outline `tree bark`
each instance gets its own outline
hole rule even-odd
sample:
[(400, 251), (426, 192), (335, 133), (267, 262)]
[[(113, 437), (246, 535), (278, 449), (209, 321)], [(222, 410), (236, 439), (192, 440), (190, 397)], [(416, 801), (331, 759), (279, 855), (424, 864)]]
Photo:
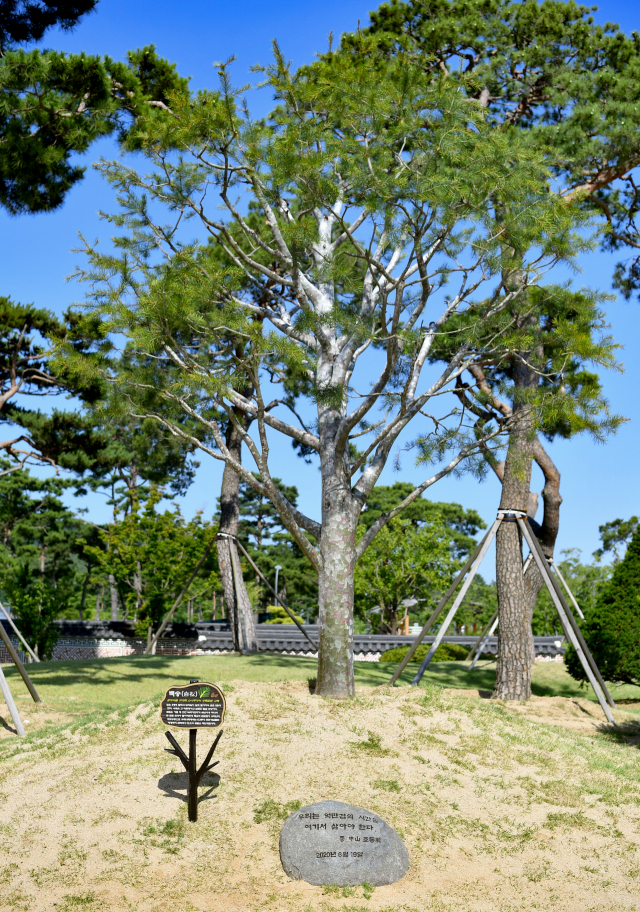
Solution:
[[(559, 528), (560, 506), (562, 502), (560, 491), (560, 473), (537, 437), (532, 442), (530, 450), (534, 460), (543, 472), (545, 479), (545, 484), (542, 491), (543, 505), (543, 518), (541, 524), (534, 520), (539, 495), (529, 491), (527, 510), (530, 524), (547, 558), (552, 559)], [(535, 561), (531, 561), (524, 576), (524, 596), (519, 578), (511, 572), (512, 563), (497, 562), (497, 585), (503, 593), (503, 601), (515, 604), (522, 597), (528, 619), (528, 626), (524, 635), (531, 648), (531, 667), (535, 660), (535, 652), (530, 628), (537, 597), (544, 583)], [(504, 487), (505, 481), (511, 492), (509, 498), (514, 497), (513, 488), (513, 472), (512, 467), (505, 473), (506, 463), (491, 465)], [(507, 508), (503, 486), (503, 501), (500, 506)], [(519, 492), (520, 502), (524, 500), (523, 492)], [(504, 557), (505, 551), (501, 550), (500, 554)], [(503, 534), (504, 524), (499, 533)]]
[[(540, 543), (544, 554), (552, 559), (559, 528), (559, 513), (562, 500), (560, 493), (560, 473), (537, 437), (530, 443), (530, 453), (544, 474), (545, 484), (542, 493), (544, 508), (542, 524), (538, 524), (535, 519), (538, 503), (538, 494), (528, 491), (526, 510), (530, 524)], [(486, 453), (487, 459), (503, 486), (503, 499), (500, 507), (509, 508), (509, 504), (520, 503), (519, 509), (524, 509), (525, 497), (524, 486), (518, 486), (517, 474), (514, 470), (515, 458), (508, 462), (498, 463)], [(521, 595), (522, 586), (518, 574), (511, 574), (512, 562), (505, 561), (507, 546), (501, 547), (508, 533), (504, 525), (499, 534), (501, 560), (497, 564), (497, 583), (503, 594), (503, 602), (516, 605)], [(536, 658), (530, 627), (537, 597), (544, 583), (535, 561), (531, 561), (524, 577), (524, 603), (528, 619), (528, 627), (524, 634), (531, 650), (531, 668)], [(473, 366), (471, 372), (479, 386), (487, 393), (493, 406), (506, 417), (512, 417), (513, 409), (494, 395), (486, 380), (484, 373), (479, 366)], [(517, 377), (521, 384), (527, 380), (526, 376)], [(509, 444), (516, 446), (515, 434)], [(535, 376), (528, 379), (532, 386), (535, 382)], [(530, 466), (529, 462), (529, 489), (530, 485)], [(505, 484), (509, 493), (505, 495)], [(508, 661), (505, 653), (504, 662)]]
[(89, 583), (91, 575), (91, 569), (89, 569), (85, 577), (83, 584), (80, 607), (79, 610), (79, 619), (81, 623), (84, 619), (84, 609), (86, 600), (86, 596)]
[[(327, 445), (320, 454), (322, 478), (322, 531), (319, 547), (322, 558), (322, 566), (319, 572), (319, 651), (316, 695), (343, 698), (355, 696), (353, 661), (354, 572), (356, 559), (356, 530), (360, 507), (352, 496), (346, 460), (337, 460), (329, 431)], [(335, 414), (331, 418), (325, 415), (332, 424)]]
[[(534, 652), (530, 613), (523, 571), (522, 544), (517, 523), (505, 521), (500, 525), (496, 538), (496, 574), (499, 614), (499, 636), (494, 699), (526, 701), (531, 695), (531, 674)], [(519, 402), (516, 397), (513, 408), (514, 414), (520, 411), (522, 416), (511, 433), (503, 473), (500, 509), (528, 512), (532, 462), (532, 422), (525, 402)], [(523, 359), (514, 366), (515, 391), (535, 388), (539, 381), (537, 373), (527, 365), (528, 359)]]
[[(236, 546), (231, 539), (222, 537), (225, 534), (237, 536), (239, 523), (239, 476), (229, 465), (225, 463), (220, 498), (220, 530), (222, 534), (217, 543), (218, 562), (224, 598), (233, 638), (235, 651), (244, 651), (246, 636), (246, 647), (250, 652), (258, 649), (257, 633), (252, 610), (242, 575), (239, 571), (240, 563)], [(241, 463), (241, 439), (236, 430), (231, 425), (227, 435), (227, 446), (237, 461)], [(234, 563), (238, 572), (234, 575)]]
[[(531, 628), (523, 571), (522, 548), (519, 529), (516, 522), (502, 521), (496, 537), (496, 573), (499, 614), (499, 638), (494, 697), (505, 700), (527, 700), (531, 695), (531, 666), (533, 651)], [(512, 434), (506, 461), (500, 509), (527, 510), (531, 468), (526, 441), (526, 432), (520, 431)]]
[(113, 574), (109, 574), (108, 581), (109, 579), (111, 611), (111, 620), (118, 621), (118, 595)]
[(353, 664), (353, 619), (354, 593), (353, 574), (355, 566), (355, 529), (358, 522), (353, 510), (343, 509), (337, 504), (324, 510), (321, 546), (325, 564), (319, 573), (318, 583), (320, 639), (316, 693), (322, 696), (345, 698), (355, 695)]

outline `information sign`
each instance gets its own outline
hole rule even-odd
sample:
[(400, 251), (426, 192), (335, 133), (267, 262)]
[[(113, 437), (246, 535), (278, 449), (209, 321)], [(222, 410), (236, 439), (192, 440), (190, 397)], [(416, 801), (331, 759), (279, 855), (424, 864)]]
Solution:
[(186, 685), (171, 686), (167, 691), (161, 705), (160, 715), (163, 722), (170, 727), (182, 729), (193, 729), (203, 727), (218, 727), (223, 723), (225, 708), (225, 698), (220, 688), (213, 684), (204, 682), (199, 682)]

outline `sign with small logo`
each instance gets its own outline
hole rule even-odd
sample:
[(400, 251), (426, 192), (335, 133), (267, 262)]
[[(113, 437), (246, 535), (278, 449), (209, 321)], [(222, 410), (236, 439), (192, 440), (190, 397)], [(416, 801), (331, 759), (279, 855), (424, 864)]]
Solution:
[(225, 698), (220, 688), (213, 684), (202, 682), (173, 686), (168, 689), (162, 702), (160, 713), (162, 721), (168, 726), (183, 729), (193, 729), (203, 727), (218, 727), (223, 723), (225, 708)]

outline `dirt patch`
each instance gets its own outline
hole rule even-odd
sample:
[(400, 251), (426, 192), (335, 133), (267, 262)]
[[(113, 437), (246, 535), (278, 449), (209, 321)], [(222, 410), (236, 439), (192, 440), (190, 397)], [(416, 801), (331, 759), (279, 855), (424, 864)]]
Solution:
[[(524, 706), (498, 703), (455, 691), (377, 688), (364, 690), (351, 702), (328, 701), (311, 695), (306, 683), (255, 684), (236, 682), (227, 690), (228, 714), (219, 748), (220, 765), (202, 787), (198, 823), (187, 823), (184, 772), (176, 759), (168, 755), (157, 706), (148, 704), (88, 720), (48, 719), (46, 705), (31, 712), (38, 729), (21, 743), (5, 729), (0, 732), (0, 892), (3, 908), (31, 912), (87, 910), (162, 912), (273, 910), (376, 912), (487, 912), (544, 909), (581, 912), (640, 909), (640, 771), (637, 748), (630, 744), (635, 717), (621, 713), (623, 734), (609, 731), (594, 703), (556, 698), (534, 698)], [(336, 892), (287, 879), (278, 860), (278, 833), (283, 820), (298, 802), (304, 806), (326, 797), (368, 807), (397, 828), (409, 850), (412, 866), (402, 882), (370, 892), (360, 887)], [(203, 731), (198, 735), (202, 757), (210, 740)]]
[[(29, 694), (18, 694), (16, 698), (16, 704), (27, 734), (36, 732), (47, 726), (56, 726), (70, 722), (75, 718), (72, 714), (53, 711), (43, 703), (34, 704)], [(0, 699), (0, 742), (5, 739), (14, 740), (16, 736), (15, 726), (5, 703)]]

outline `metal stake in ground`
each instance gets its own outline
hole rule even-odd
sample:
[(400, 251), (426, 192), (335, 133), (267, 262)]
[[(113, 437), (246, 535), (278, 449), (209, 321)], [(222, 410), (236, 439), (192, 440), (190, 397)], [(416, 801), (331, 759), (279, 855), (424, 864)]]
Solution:
[[(412, 682), (413, 687), (417, 685), (452, 621), (473, 578), (476, 573), (501, 522), (516, 522), (530, 549), (530, 554), (524, 564), (525, 569), (532, 558), (535, 561), (558, 613), (565, 636), (575, 649), (606, 717), (613, 725), (617, 725), (609, 707), (615, 705), (571, 611), (554, 576), (551, 572), (548, 562), (536, 537), (528, 523), (526, 513), (519, 510), (499, 510), (496, 521), (454, 582), (423, 630), (421, 637), (442, 610), (472, 563), (472, 568), (417, 674)], [(418, 642), (414, 642), (413, 646), (389, 683), (393, 684), (416, 648)]]
[(18, 736), (23, 737), (25, 734), (25, 729), (8, 685), (8, 683), (0, 667), (0, 689), (8, 708), (15, 726)]
[(0, 637), (3, 641), (9, 653), (33, 699), (35, 703), (40, 703), (41, 700), (31, 680), (6, 632), (2, 623), (0, 621)]
[(0, 601), (0, 609), (16, 635), (25, 647), (27, 651), (35, 663), (39, 663), (40, 659), (26, 641), (16, 626), (13, 620), (2, 603)]
[(188, 806), (188, 819), (193, 822), (197, 821), (198, 790), (202, 777), (220, 762), (210, 763), (223, 731), (221, 729), (200, 767), (197, 766), (197, 727), (217, 727), (224, 720), (225, 700), (221, 690), (215, 685), (192, 679), (189, 685), (178, 685), (167, 690), (161, 708), (161, 718), (165, 723), (174, 727), (189, 730), (189, 754), (185, 753), (172, 733), (168, 731), (164, 732), (172, 747), (165, 750), (179, 759), (187, 772), (188, 780), (187, 802)]
[(294, 614), (279, 597), (264, 575), (259, 569), (239, 540), (234, 536), (227, 533), (219, 533), (219, 537), (233, 538), (237, 546), (242, 552), (255, 572), (257, 573), (280, 604), (313, 647), (316, 652), (318, 648), (316, 644), (307, 633), (297, 619)]
[(421, 665), (411, 684), (417, 686), (447, 631), (471, 583), (481, 564), (503, 518), (498, 516), (484, 540), (469, 574), (463, 584), (432, 645)]
[(155, 654), (155, 649), (161, 636), (183, 599), (195, 577), (206, 559), (216, 540), (215, 536), (209, 544), (185, 585), (174, 602), (171, 608), (163, 620), (159, 628), (153, 636), (149, 638), (144, 654), (146, 655)]
[(393, 687), (407, 665), (411, 660), (418, 647), (441, 613), (480, 552), (484, 544), (490, 533), (489, 531), (479, 543), (473, 553), (467, 560), (454, 581), (437, 606), (416, 638), (405, 656), (389, 681), (388, 686)]
[(474, 668), (486, 646), (490, 637), (494, 635), (495, 629), (497, 628), (499, 620), (498, 615), (498, 610), (497, 608), (471, 651), (467, 658), (470, 660), (470, 672)]
[(561, 582), (570, 598), (581, 620), (585, 620), (585, 617), (570, 588), (561, 573), (553, 558), (548, 561), (548, 562)]
[(557, 611), (564, 630), (565, 635), (576, 651), (590, 683), (608, 721), (613, 725), (617, 725), (609, 707), (604, 693), (600, 685), (603, 681), (592, 657), (581, 636), (576, 633), (576, 624), (558, 586), (553, 579), (537, 539), (527, 524), (518, 516), (518, 523), (522, 533), (530, 548)]

